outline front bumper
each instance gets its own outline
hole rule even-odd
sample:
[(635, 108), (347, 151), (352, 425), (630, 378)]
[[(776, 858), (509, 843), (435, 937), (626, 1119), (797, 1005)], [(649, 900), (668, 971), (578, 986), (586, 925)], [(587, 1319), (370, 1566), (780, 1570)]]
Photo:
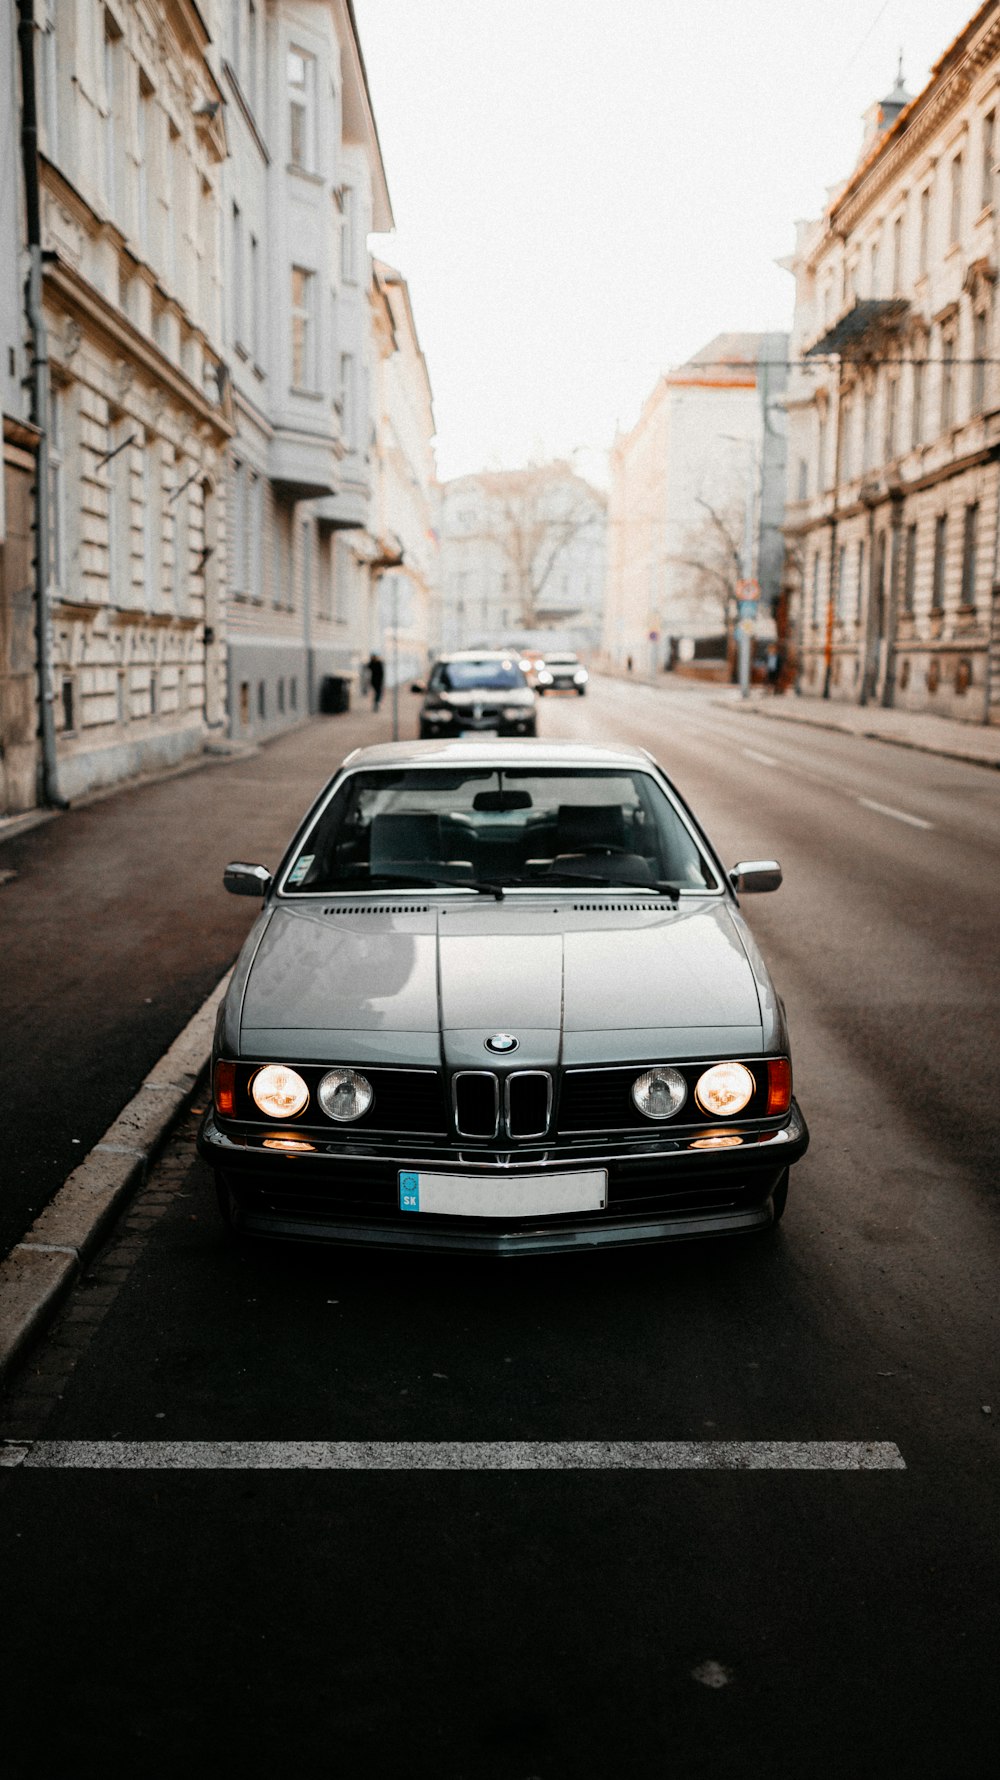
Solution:
[[(503, 1152), (429, 1144), (424, 1140), (325, 1141), (310, 1134), (311, 1149), (281, 1149), (281, 1133), (222, 1128), (210, 1109), (199, 1132), (199, 1152), (215, 1169), (235, 1226), (249, 1232), (354, 1245), (508, 1256), (655, 1243), (766, 1229), (774, 1220), (772, 1196), (788, 1167), (806, 1152), (810, 1134), (794, 1100), (788, 1120), (777, 1129), (727, 1128), (727, 1136), (740, 1136), (740, 1145), (722, 1149), (695, 1148), (693, 1139), (614, 1139)], [(563, 1172), (598, 1167), (608, 1169), (608, 1198), (606, 1210), (533, 1219), (472, 1219), (400, 1211), (398, 1200), (398, 1172), (419, 1169), (496, 1177), (549, 1170)]]
[(435, 717), (422, 713), (421, 722), (429, 729), (444, 739), (470, 733), (495, 734), (501, 736), (515, 736), (526, 733), (535, 725), (535, 712), (528, 707), (517, 719), (503, 717), (499, 711), (488, 711), (478, 720), (470, 713), (455, 714), (446, 718)]

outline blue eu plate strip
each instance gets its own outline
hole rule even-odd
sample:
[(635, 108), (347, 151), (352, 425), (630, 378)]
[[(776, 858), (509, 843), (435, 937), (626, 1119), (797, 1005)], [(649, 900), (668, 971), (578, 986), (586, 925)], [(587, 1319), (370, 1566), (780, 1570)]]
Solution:
[(399, 1199), (400, 1209), (410, 1211), (419, 1211), (419, 1173), (399, 1173)]

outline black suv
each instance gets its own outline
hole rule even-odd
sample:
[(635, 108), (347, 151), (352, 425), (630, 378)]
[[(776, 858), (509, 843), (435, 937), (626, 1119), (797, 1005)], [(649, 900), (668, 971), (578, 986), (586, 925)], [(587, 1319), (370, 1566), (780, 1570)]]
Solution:
[(536, 732), (536, 698), (514, 656), (500, 652), (466, 651), (442, 656), (433, 666), (427, 685), (416, 681), (411, 690), (425, 694), (419, 721), (420, 739), (454, 736), (466, 732), (491, 732), (503, 735), (535, 736)]

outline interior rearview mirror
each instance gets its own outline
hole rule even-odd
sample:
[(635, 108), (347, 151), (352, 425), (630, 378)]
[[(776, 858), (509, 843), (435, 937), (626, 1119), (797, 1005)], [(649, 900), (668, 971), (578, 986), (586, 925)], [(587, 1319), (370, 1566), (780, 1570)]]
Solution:
[(272, 876), (264, 865), (235, 862), (226, 866), (223, 880), (225, 889), (231, 894), (264, 898), (272, 885)]
[(772, 860), (754, 860), (737, 863), (729, 872), (730, 881), (737, 894), (743, 894), (776, 891), (782, 884), (782, 872), (779, 862)]

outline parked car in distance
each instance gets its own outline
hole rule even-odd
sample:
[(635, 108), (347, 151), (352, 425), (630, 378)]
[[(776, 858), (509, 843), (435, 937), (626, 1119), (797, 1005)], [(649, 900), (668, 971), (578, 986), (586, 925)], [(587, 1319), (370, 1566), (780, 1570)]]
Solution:
[(535, 687), (538, 671), (544, 664), (544, 657), (540, 651), (533, 649), (527, 649), (517, 652), (518, 663), (530, 686)]
[(584, 696), (589, 676), (575, 652), (548, 653), (538, 667), (536, 675), (536, 686), (540, 695), (555, 692), (571, 691), (580, 696)]
[(484, 740), (372, 746), (349, 755), (303, 819), (276, 871), (242, 862), (226, 868), (227, 889), (264, 899), (221, 1004), (213, 1050), (213, 1099), (198, 1136), (201, 1153), (214, 1167), (223, 1219), (247, 1231), (360, 1244), (516, 1255), (766, 1230), (783, 1215), (790, 1166), (806, 1152), (809, 1131), (794, 1098), (785, 1011), (739, 908), (741, 895), (779, 887), (781, 868), (765, 859), (725, 868), (688, 807), (650, 756), (636, 748)]
[(517, 655), (506, 652), (466, 651), (444, 655), (435, 662), (426, 685), (415, 681), (411, 690), (425, 694), (419, 718), (419, 739), (446, 738), (469, 732), (484, 732), (502, 735), (535, 736), (537, 727), (536, 697), (518, 663)]

